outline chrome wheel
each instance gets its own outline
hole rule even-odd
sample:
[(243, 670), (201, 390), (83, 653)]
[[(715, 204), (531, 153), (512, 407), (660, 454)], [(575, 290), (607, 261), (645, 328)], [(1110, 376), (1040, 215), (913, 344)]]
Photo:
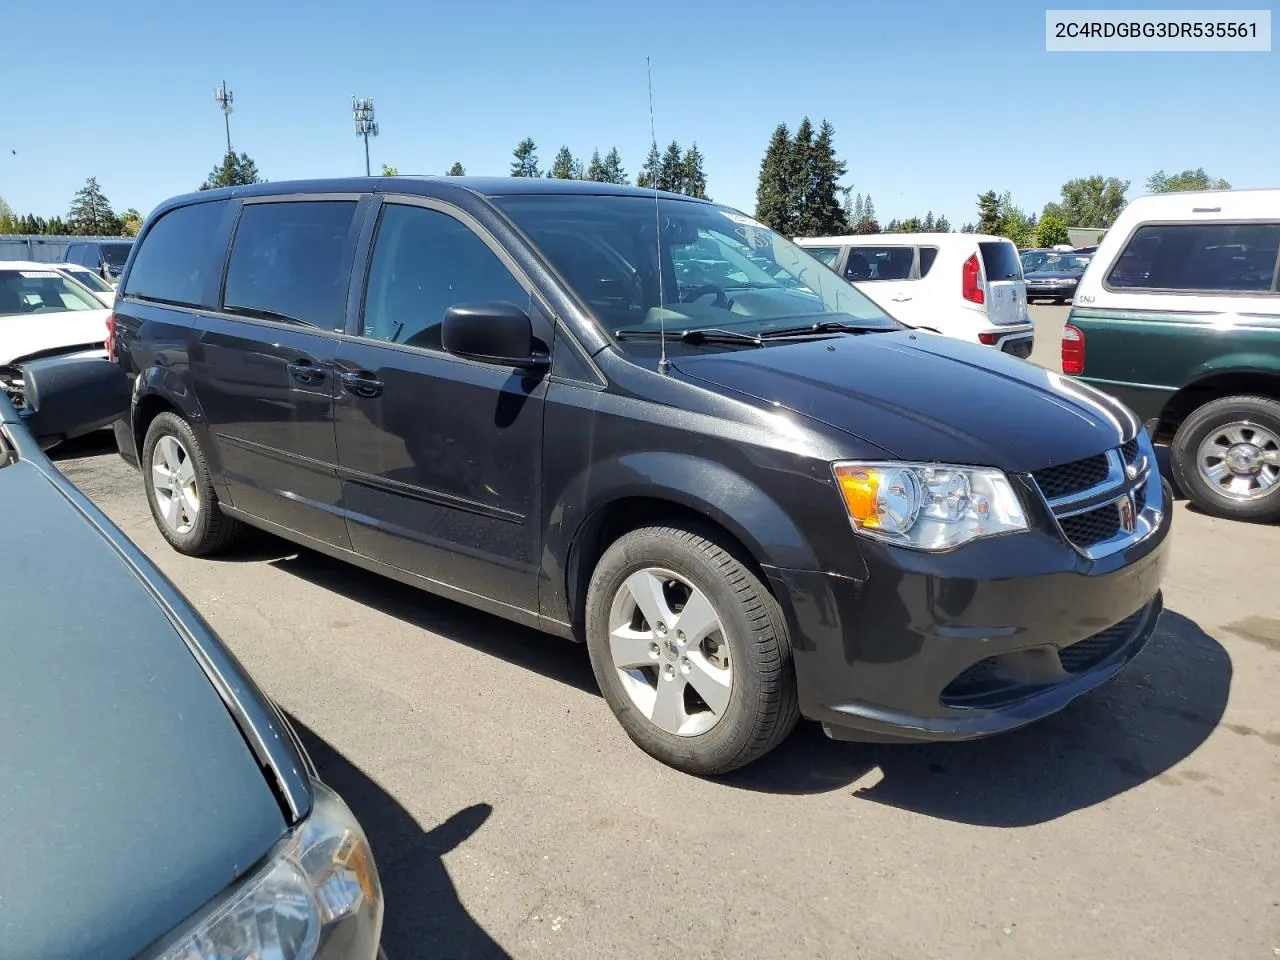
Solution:
[(152, 486), (161, 517), (170, 530), (180, 535), (188, 533), (196, 523), (200, 509), (200, 499), (196, 481), (195, 465), (186, 449), (178, 439), (171, 435), (163, 435), (157, 442), (153, 451), (151, 464)]
[(614, 595), (609, 615), (609, 641), (613, 664), (632, 703), (652, 723), (669, 734), (692, 737), (708, 732), (720, 721), (728, 707), (733, 683), (733, 670), (721, 619), (705, 594), (678, 574), (659, 568), (646, 568), (630, 575)]
[(1253, 501), (1272, 493), (1280, 482), (1280, 437), (1268, 429), (1246, 421), (1239, 421), (1226, 424), (1211, 431), (1199, 445), (1197, 459), (1200, 474), (1217, 492), (1236, 501)]

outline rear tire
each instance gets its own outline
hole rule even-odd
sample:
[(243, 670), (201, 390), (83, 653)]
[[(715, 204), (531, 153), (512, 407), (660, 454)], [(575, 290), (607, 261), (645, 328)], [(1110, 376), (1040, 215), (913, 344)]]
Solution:
[(243, 531), (243, 524), (222, 512), (201, 446), (189, 424), (174, 412), (162, 412), (149, 425), (144, 441), (140, 465), (151, 511), (162, 536), (179, 552), (193, 556), (211, 555), (227, 547)]
[(1238, 396), (1222, 398), (1205, 404), (1191, 413), (1178, 428), (1171, 446), (1171, 465), (1179, 486), (1197, 507), (1212, 515), (1241, 521), (1264, 522), (1280, 520), (1280, 402), (1266, 397)]
[(793, 729), (799, 717), (795, 677), (788, 631), (780, 607), (745, 561), (711, 539), (714, 533), (674, 527), (649, 527), (630, 532), (611, 545), (600, 559), (588, 589), (586, 612), (587, 647), (602, 694), (633, 742), (656, 759), (688, 774), (721, 775), (754, 761), (777, 746)]

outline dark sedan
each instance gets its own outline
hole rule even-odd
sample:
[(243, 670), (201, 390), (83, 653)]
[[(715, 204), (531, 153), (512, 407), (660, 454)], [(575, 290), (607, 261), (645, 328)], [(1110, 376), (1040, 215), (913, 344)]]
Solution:
[[(108, 380), (123, 378), (108, 361), (57, 359), (26, 367), (30, 396), (43, 402), (20, 413), (0, 394), (0, 507), (9, 559), (0, 570), (0, 718), (0, 842), (8, 867), (0, 884), (0, 955), (28, 960), (79, 957), (145, 957), (149, 960), (246, 960), (265, 956), (285, 960), (371, 960), (377, 955), (384, 907), (380, 882), (365, 834), (342, 800), (319, 780), (289, 725), (181, 594), (119, 530), (48, 461), (32, 434), (65, 434), (72, 414), (93, 419), (92, 403), (54, 402), (55, 385), (76, 382), (88, 399), (109, 397)], [(64, 374), (75, 363), (91, 365), (74, 376)]]
[(1052, 254), (1024, 274), (1028, 301), (1047, 300), (1062, 302), (1073, 299), (1078, 284), (1091, 260), (1091, 256), (1072, 253)]

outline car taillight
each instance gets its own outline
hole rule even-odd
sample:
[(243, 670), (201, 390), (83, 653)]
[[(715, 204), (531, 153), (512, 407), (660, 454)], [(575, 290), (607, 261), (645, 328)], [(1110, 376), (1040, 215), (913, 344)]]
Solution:
[(107, 351), (109, 361), (115, 363), (115, 322), (114, 311), (108, 315), (105, 322), (107, 333), (105, 341), (105, 347)]
[(1085, 361), (1085, 338), (1083, 332), (1077, 327), (1071, 324), (1066, 324), (1064, 328), (1061, 345), (1061, 364), (1063, 373), (1069, 375), (1080, 375), (1084, 373)]
[(979, 342), (984, 345), (993, 346), (998, 342), (999, 334), (995, 333), (979, 333), (978, 336)]
[(973, 254), (963, 264), (962, 296), (967, 301), (980, 304), (985, 303), (985, 297), (980, 278), (980, 265), (977, 254)]

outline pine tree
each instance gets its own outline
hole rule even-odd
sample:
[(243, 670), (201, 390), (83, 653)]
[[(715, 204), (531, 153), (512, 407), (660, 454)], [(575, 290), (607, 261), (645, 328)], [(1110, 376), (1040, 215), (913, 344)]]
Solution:
[(535, 142), (532, 138), (524, 138), (517, 146), (513, 152), (514, 159), (511, 168), (511, 176), (536, 178), (543, 176), (538, 166), (537, 150)]
[(639, 175), (636, 180), (636, 186), (649, 189), (658, 187), (661, 165), (661, 158), (655, 141), (651, 143), (651, 148)]
[(703, 156), (699, 150), (695, 141), (685, 153), (682, 161), (683, 175), (683, 192), (692, 197), (703, 199), (707, 199), (706, 187), (707, 183), (706, 177), (703, 167)]
[(790, 236), (794, 234), (795, 218), (794, 195), (790, 177), (791, 138), (786, 123), (780, 123), (774, 130), (761, 164), (756, 197), (756, 219), (778, 232)]
[(796, 160), (802, 175), (805, 188), (797, 219), (797, 236), (828, 236), (846, 233), (848, 229), (847, 219), (838, 199), (839, 190), (838, 181), (846, 172), (846, 165), (836, 157), (834, 149), (834, 129), (828, 121), (823, 121), (815, 138), (809, 141), (806, 135), (813, 130), (806, 117), (797, 132), (796, 147)]
[(917, 217), (913, 216), (903, 221), (901, 225), (901, 232), (906, 233), (917, 233), (922, 232), (923, 228), (922, 221)]
[(622, 165), (620, 154), (615, 146), (611, 148), (603, 163), (603, 182), (621, 185), (629, 184), (629, 179)]
[(852, 219), (855, 224), (859, 223), (866, 215), (863, 196), (861, 193), (858, 193), (853, 207), (852, 215)]
[(933, 213), (930, 209), (928, 210), (921, 227), (922, 232), (931, 233), (936, 231), (936, 225)]
[(794, 213), (793, 236), (814, 236), (809, 220), (809, 196), (812, 178), (812, 164), (814, 132), (811, 122), (806, 115), (797, 128), (788, 152), (788, 179), (791, 186), (791, 202)]
[(574, 175), (577, 162), (568, 146), (562, 146), (557, 153), (547, 174), (550, 178), (566, 180), (571, 179), (577, 179)]
[(59, 216), (54, 216), (44, 227), (43, 232), (49, 235), (64, 236), (69, 234), (69, 230), (63, 219)]
[(959, 233), (977, 233), (975, 225), (971, 222), (967, 222), (961, 226)]
[(604, 165), (601, 159), (598, 149), (595, 149), (587, 166), (585, 174), (585, 179), (596, 182), (606, 182)]
[(204, 190), (232, 186), (252, 184), (262, 182), (254, 162), (247, 154), (242, 152), (238, 155), (229, 151), (224, 157), (221, 163), (212, 170), (209, 176), (199, 189)]
[(864, 218), (875, 221), (876, 217), (876, 213), (873, 201), (871, 195), (868, 193), (865, 198), (863, 213)]
[(86, 236), (110, 236), (119, 234), (120, 222), (112, 210), (96, 179), (91, 177), (86, 180), (85, 186), (76, 193), (69, 211), (68, 222), (72, 234)]
[(446, 171), (446, 176), (455, 176), (459, 177), (467, 175), (465, 169), (460, 162), (454, 162), (452, 166)]
[(994, 190), (989, 190), (978, 196), (977, 204), (979, 215), (979, 220), (976, 226), (976, 233), (992, 235), (997, 234), (1001, 228), (1002, 218), (1001, 203), (1000, 198)]
[(657, 184), (658, 189), (675, 193), (684, 193), (684, 175), (683, 154), (677, 141), (673, 140), (667, 147), (662, 156), (659, 168)]
[(901, 223), (897, 218), (891, 220), (885, 229), (887, 233), (897, 233), (902, 232), (901, 227)]
[(940, 215), (935, 222), (934, 231), (940, 233), (948, 233), (953, 230), (949, 221), (944, 215)]

